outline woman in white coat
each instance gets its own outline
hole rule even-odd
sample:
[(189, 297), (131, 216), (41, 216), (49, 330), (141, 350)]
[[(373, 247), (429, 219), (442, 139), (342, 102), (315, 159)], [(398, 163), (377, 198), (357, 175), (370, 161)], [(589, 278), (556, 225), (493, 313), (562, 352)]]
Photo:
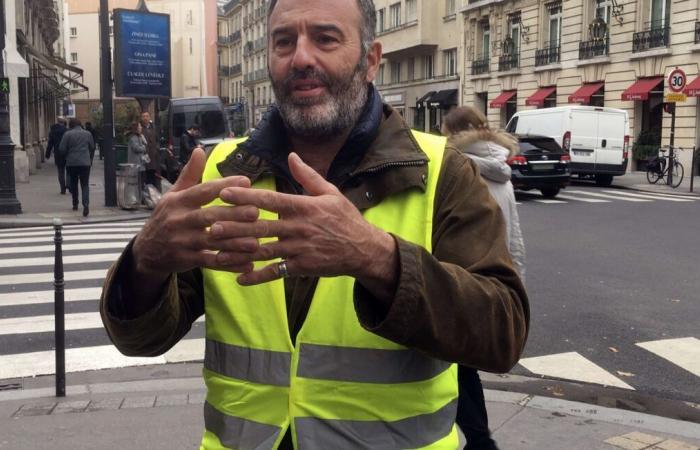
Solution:
[[(473, 107), (459, 107), (452, 110), (443, 120), (442, 133), (448, 137), (448, 145), (457, 149), (475, 162), (492, 196), (500, 207), (506, 223), (507, 233), (507, 244), (515, 267), (524, 282), (525, 272), (525, 251), (511, 179), (511, 170), (506, 161), (518, 151), (517, 139), (504, 132), (490, 129), (484, 115)], [(497, 447), (490, 434), (482, 386), (476, 369), (460, 366), (458, 374), (460, 394), (458, 403), (457, 422), (467, 439), (466, 450), (493, 450)]]

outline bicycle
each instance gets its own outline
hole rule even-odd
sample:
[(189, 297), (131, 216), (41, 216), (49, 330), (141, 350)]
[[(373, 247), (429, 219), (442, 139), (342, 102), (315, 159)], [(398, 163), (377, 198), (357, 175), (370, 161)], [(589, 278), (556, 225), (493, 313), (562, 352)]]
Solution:
[[(660, 180), (668, 178), (668, 171), (672, 164), (667, 163), (670, 157), (665, 154), (667, 150), (663, 148), (659, 148), (660, 155), (648, 162), (646, 174), (647, 179), (650, 184), (656, 184)], [(673, 180), (672, 187), (675, 188), (681, 184), (684, 176), (684, 167), (678, 160), (677, 153), (674, 153), (672, 162), (673, 172)]]

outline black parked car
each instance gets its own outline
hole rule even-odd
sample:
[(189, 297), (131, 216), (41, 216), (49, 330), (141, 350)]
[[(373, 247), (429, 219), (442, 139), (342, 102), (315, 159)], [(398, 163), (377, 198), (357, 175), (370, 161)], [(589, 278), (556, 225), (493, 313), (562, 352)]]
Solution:
[(545, 198), (555, 198), (561, 189), (569, 183), (570, 175), (570, 157), (553, 138), (534, 135), (516, 135), (519, 142), (520, 153), (507, 161), (513, 171), (511, 178), (514, 188), (524, 190), (539, 189)]

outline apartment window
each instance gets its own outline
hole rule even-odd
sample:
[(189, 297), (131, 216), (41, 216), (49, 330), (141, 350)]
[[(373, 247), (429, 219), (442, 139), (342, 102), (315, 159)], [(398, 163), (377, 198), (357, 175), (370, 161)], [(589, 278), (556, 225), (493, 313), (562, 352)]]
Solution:
[(448, 76), (452, 76), (456, 75), (457, 67), (457, 49), (444, 50), (443, 52), (444, 70), (444, 74)]
[(390, 6), (390, 28), (395, 28), (401, 26), (401, 3), (396, 3)]
[(376, 84), (379, 85), (383, 85), (384, 83), (384, 76), (385, 66), (382, 62), (379, 66), (376, 79)]
[(385, 29), (385, 10), (384, 8), (377, 10), (377, 32), (383, 32)]
[(428, 79), (433, 78), (434, 74), (433, 57), (433, 55), (427, 55), (423, 57), (423, 78)]
[(513, 42), (513, 54), (518, 54), (520, 45), (520, 39), (521, 17), (519, 12), (509, 15), (509, 36)]
[(557, 2), (546, 5), (548, 16), (548, 22), (547, 20), (548, 29), (546, 34), (548, 41), (545, 46), (547, 48), (557, 47), (560, 45), (562, 16), (562, 6), (561, 2)]
[(417, 0), (406, 0), (406, 23), (408, 23), (417, 20)]
[(112, 36), (113, 34), (113, 28), (114, 28), (111, 24), (109, 27), (109, 35)]
[(76, 65), (74, 64), (78, 64), (78, 53), (76, 52), (72, 52), (71, 55), (71, 64)]
[(595, 18), (599, 18), (604, 20), (606, 24), (610, 24), (611, 16), (612, 4), (612, 0), (595, 0), (596, 4), (595, 11)]
[(456, 1), (454, 0), (446, 0), (446, 16), (454, 15), (456, 12)]
[(189, 38), (189, 54), (192, 55), (193, 53), (193, 39), (191, 38)]
[(490, 26), (488, 22), (482, 22), (481, 28), (482, 30), (482, 43), (481, 47), (482, 55), (481, 55), (484, 59), (488, 59), (490, 56)]
[(77, 27), (71, 27), (70, 30), (70, 36), (72, 37), (76, 37), (77, 35)]
[(670, 10), (670, 4), (669, 0), (651, 0), (650, 23), (650, 29), (657, 29), (664, 28), (669, 26)]
[(391, 83), (399, 83), (401, 80), (401, 62), (392, 62), (391, 65)]
[(407, 62), (407, 80), (412, 81), (415, 79), (415, 58), (409, 58)]
[(186, 23), (189, 25), (193, 25), (193, 15), (192, 10), (189, 10), (186, 16)]

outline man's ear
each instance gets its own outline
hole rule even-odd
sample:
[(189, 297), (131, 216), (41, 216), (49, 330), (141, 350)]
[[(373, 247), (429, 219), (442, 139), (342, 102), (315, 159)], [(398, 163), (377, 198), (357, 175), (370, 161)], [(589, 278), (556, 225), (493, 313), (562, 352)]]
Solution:
[(366, 57), (367, 59), (367, 70), (366, 81), (371, 82), (375, 79), (382, 57), (382, 44), (378, 41), (374, 41), (368, 50)]

